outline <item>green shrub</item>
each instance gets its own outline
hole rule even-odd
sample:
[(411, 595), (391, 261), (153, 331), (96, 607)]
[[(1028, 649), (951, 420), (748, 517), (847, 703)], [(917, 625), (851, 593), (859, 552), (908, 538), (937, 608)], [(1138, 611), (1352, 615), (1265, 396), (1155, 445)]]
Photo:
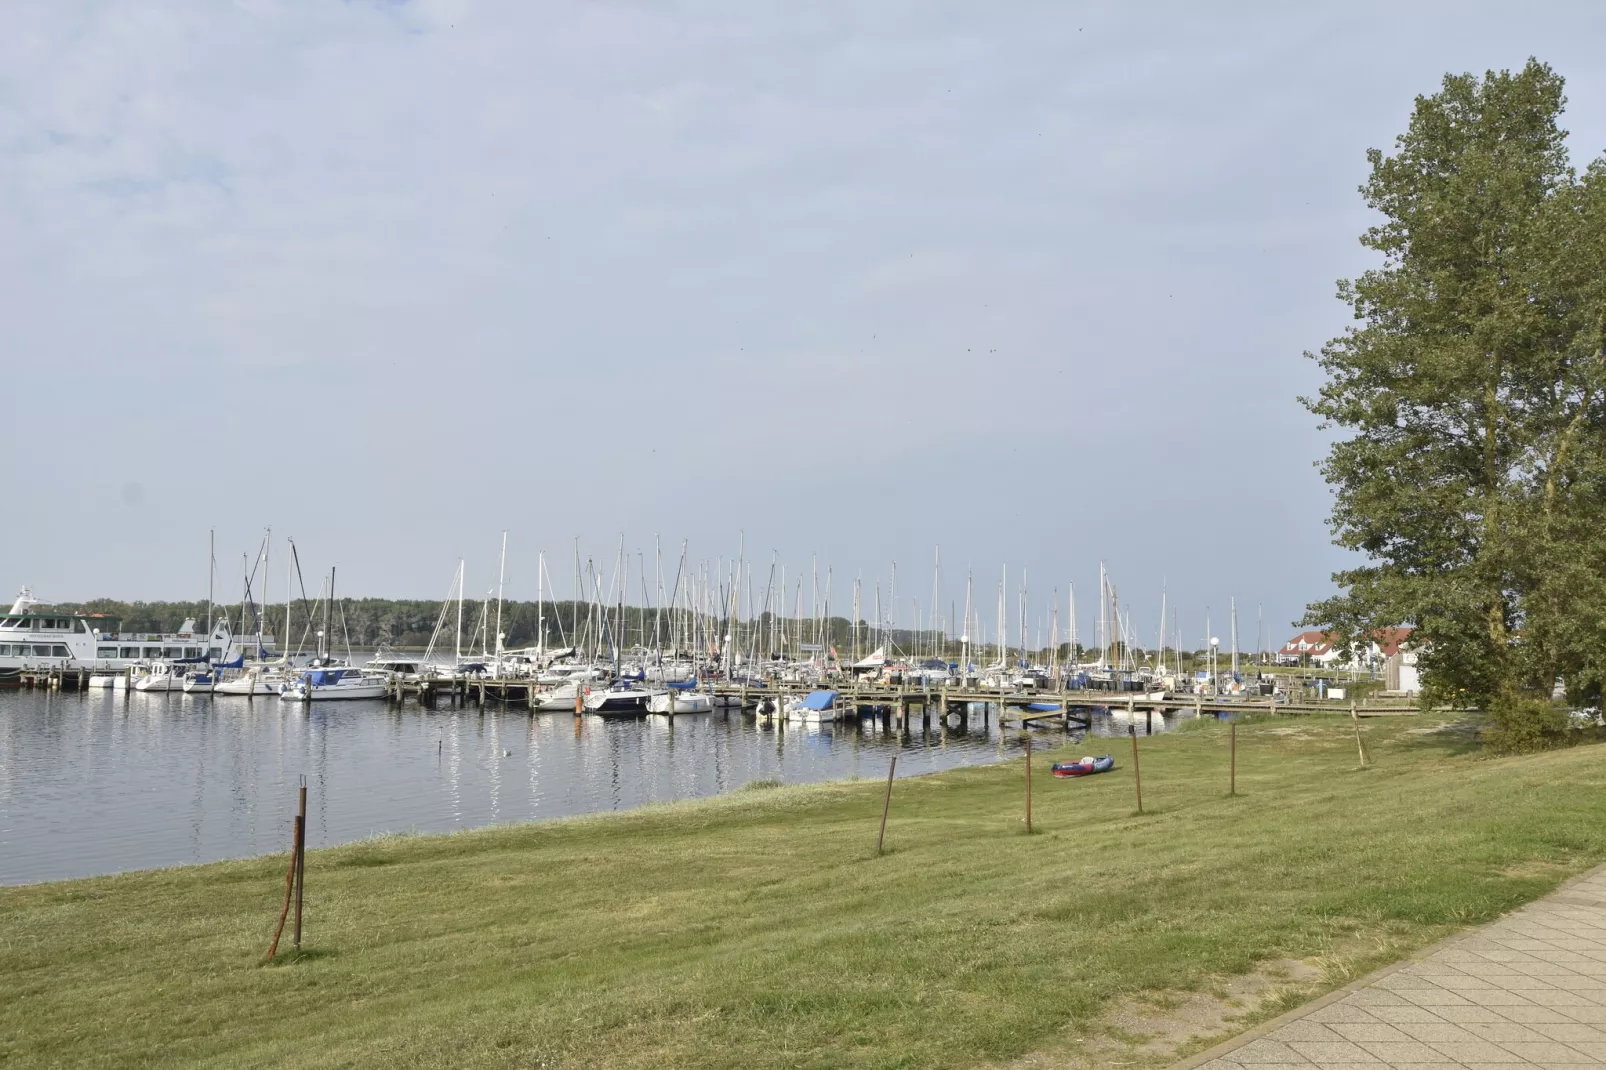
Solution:
[(1574, 742), (1576, 733), (1569, 731), (1570, 715), (1566, 708), (1546, 699), (1511, 695), (1498, 698), (1490, 707), (1491, 720), (1483, 735), (1484, 746), (1497, 753), (1528, 752), (1569, 745)]

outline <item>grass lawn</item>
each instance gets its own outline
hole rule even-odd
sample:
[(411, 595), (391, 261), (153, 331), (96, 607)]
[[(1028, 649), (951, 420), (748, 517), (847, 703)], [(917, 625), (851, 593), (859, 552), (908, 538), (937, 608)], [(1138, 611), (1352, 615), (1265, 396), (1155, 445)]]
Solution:
[(873, 857), (882, 785), (863, 782), (744, 791), (705, 802), (439, 837), (398, 837), (316, 852), (307, 859), (307, 953), (260, 966), (280, 904), (286, 856), (0, 890), (0, 1066), (965, 1067), (1059, 1047), (1097, 1029), (1100, 1013), (1135, 993), (1205, 991), (1268, 960), (1320, 958), (1329, 987), (1536, 896), (1606, 857), (1606, 750), (1594, 747), (1497, 760), (1480, 757), (1467, 733), (1430, 716), (1363, 723), (1373, 765), (1359, 770), (1350, 720), (1317, 717), (1240, 726), (1237, 798), (1227, 798), (1227, 728), (1210, 721), (1141, 743), (1145, 814), (1135, 814), (1129, 743), (1111, 740), (1120, 768), (1085, 780), (1053, 781), (1044, 750), (1035, 764), (1034, 836), (1023, 834), (1021, 761), (898, 782), (883, 857)]

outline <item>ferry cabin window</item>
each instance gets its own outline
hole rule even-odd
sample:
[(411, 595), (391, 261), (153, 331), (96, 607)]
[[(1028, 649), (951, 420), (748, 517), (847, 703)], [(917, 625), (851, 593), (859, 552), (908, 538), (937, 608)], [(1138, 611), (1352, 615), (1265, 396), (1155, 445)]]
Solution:
[(0, 644), (0, 657), (9, 656), (11, 652), (10, 644)]
[(62, 644), (57, 644), (52, 647), (52, 655), (56, 657), (69, 657), (70, 653), (68, 647)]
[(222, 656), (221, 648), (217, 647), (213, 647), (209, 649), (209, 655), (212, 659), (221, 660)]
[(114, 646), (103, 646), (97, 648), (97, 657), (103, 659), (116, 658), (118, 655), (118, 648)]
[(165, 656), (169, 658), (178, 658), (183, 657), (182, 648), (176, 647), (165, 648)]
[(163, 656), (163, 651), (161, 647), (144, 647), (145, 657), (150, 658), (158, 658)]
[(198, 648), (188, 647), (184, 647), (184, 657), (189, 658), (197, 657), (199, 654)]
[(118, 656), (124, 659), (137, 659), (140, 655), (140, 647), (120, 647)]
[(49, 657), (51, 653), (51, 646), (48, 644), (33, 644), (33, 652), (35, 656)]

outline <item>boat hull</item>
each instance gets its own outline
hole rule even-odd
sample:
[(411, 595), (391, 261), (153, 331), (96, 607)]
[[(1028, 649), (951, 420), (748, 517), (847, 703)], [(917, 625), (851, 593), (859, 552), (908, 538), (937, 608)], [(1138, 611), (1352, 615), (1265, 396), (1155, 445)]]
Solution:
[(228, 681), (217, 684), (213, 691), (214, 695), (225, 695), (241, 697), (278, 697), (280, 685), (276, 682), (257, 676), (250, 676)]
[(653, 695), (648, 704), (648, 712), (656, 714), (671, 714), (671, 698), (673, 698), (673, 714), (692, 714), (710, 712), (714, 705), (707, 694), (691, 691), (677, 691), (672, 694)]
[(585, 698), (584, 705), (586, 711), (605, 716), (638, 716), (646, 713), (651, 694), (647, 692), (617, 692), (602, 691), (594, 692)]
[(341, 700), (366, 700), (383, 699), (387, 693), (387, 685), (383, 682), (355, 685), (312, 685), (294, 684), (283, 687), (280, 692), (280, 698), (287, 701), (314, 702)]

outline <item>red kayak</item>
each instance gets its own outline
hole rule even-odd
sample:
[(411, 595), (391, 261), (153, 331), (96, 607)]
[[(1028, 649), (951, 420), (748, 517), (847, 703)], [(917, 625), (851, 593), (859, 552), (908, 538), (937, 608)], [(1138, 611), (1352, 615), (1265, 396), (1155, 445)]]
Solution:
[(1060, 778), (1084, 776), (1108, 771), (1114, 768), (1115, 762), (1112, 755), (1108, 754), (1097, 758), (1085, 757), (1078, 762), (1056, 763), (1052, 766), (1053, 775)]

